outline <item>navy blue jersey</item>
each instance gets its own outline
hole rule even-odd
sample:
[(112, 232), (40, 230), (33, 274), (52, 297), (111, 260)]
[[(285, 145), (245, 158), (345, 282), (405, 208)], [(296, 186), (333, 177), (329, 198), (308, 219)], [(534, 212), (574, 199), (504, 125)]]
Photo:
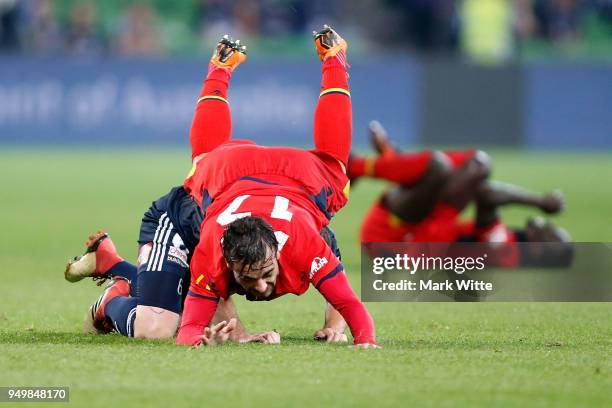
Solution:
[(136, 294), (139, 299), (138, 305), (153, 306), (180, 313), (190, 284), (189, 264), (195, 247), (199, 241), (200, 228), (203, 218), (201, 210), (190, 195), (181, 187), (175, 187), (167, 194), (155, 201), (143, 216), (138, 242), (141, 246), (150, 245), (151, 249), (146, 259), (139, 260)]

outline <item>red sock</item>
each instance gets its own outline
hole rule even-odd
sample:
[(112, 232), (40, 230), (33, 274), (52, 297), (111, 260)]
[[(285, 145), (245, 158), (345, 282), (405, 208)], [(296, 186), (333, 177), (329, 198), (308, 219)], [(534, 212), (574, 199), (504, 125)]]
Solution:
[(323, 62), (322, 88), (320, 98), (315, 112), (314, 129), (314, 141), (317, 149), (328, 153), (338, 160), (345, 164), (347, 163), (352, 141), (352, 109), (348, 81), (348, 74), (346, 70), (346, 58), (343, 51)]
[(351, 177), (365, 176), (377, 178), (404, 185), (411, 185), (417, 183), (426, 172), (431, 156), (430, 150), (412, 154), (405, 154), (401, 153), (390, 155), (385, 155), (374, 157), (351, 157), (349, 164), (348, 171)]
[(368, 167), (367, 160), (371, 163), (374, 161), (374, 158), (369, 158), (358, 156), (352, 155), (348, 162), (347, 168), (347, 172), (350, 177), (356, 177), (371, 176), (371, 172), (366, 171), (366, 167)]
[(227, 98), (227, 93), (231, 76), (231, 71), (216, 67), (210, 63), (208, 73), (200, 94), (196, 108), (190, 132), (190, 141), (192, 149), (192, 158), (212, 150), (229, 139), (231, 134), (231, 115)]

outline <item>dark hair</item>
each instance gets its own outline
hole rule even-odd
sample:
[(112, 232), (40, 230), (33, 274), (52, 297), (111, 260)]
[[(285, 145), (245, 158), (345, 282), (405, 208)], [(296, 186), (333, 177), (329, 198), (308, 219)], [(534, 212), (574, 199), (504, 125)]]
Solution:
[(272, 249), (275, 255), (278, 247), (278, 242), (271, 225), (262, 218), (249, 216), (235, 220), (226, 227), (223, 236), (223, 256), (227, 262), (240, 262), (244, 267), (253, 265), (267, 260), (267, 252), (268, 248)]

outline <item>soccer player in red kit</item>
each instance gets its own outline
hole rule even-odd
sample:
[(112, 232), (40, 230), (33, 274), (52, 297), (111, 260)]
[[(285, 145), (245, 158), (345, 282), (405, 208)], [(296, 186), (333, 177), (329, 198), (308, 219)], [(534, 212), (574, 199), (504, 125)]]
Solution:
[[(335, 314), (337, 326), (347, 323), (358, 347), (376, 347), (373, 321), (365, 307), (351, 289), (340, 260), (322, 236), (332, 216), (345, 205), (348, 199), (349, 181), (345, 173), (352, 137), (352, 118), (346, 56), (347, 43), (326, 25), (321, 32), (314, 33), (315, 43), (322, 63), (322, 88), (315, 113), (314, 134), (315, 149), (308, 151), (292, 148), (260, 146), (245, 140), (230, 140), (231, 120), (227, 96), (228, 85), (234, 68), (246, 58), (240, 46), (220, 49), (221, 56), (213, 59), (199, 99), (190, 136), (195, 165), (184, 186), (201, 206), (206, 215), (201, 227), (201, 237), (191, 261), (191, 285), (186, 299), (181, 323), (176, 344), (197, 346), (205, 343), (203, 333), (214, 314), (220, 297), (226, 299), (234, 293), (243, 294), (250, 300), (270, 300), (288, 293), (302, 295), (312, 283), (329, 304), (326, 320)], [(322, 337), (339, 334), (326, 332)]]
[[(520, 253), (531, 250), (531, 246), (518, 247), (517, 242), (556, 242), (562, 244), (570, 241), (567, 232), (541, 217), (530, 217), (524, 230), (514, 230), (504, 223), (499, 214), (499, 207), (510, 204), (517, 204), (535, 207), (548, 214), (560, 213), (564, 206), (563, 197), (557, 192), (542, 195), (508, 184), (489, 181), (491, 163), (487, 153), (475, 150), (437, 152), (446, 159), (450, 172), (440, 178), (443, 182), (434, 186), (438, 190), (432, 191), (432, 181), (426, 179), (429, 161), (434, 153), (429, 151), (410, 153), (400, 152), (391, 144), (382, 125), (377, 122), (372, 122), (369, 129), (372, 142), (379, 155), (375, 157), (352, 156), (348, 168), (352, 177), (372, 177), (398, 183), (380, 197), (369, 210), (362, 225), (360, 239), (362, 243), (409, 242), (477, 242), (490, 245), (492, 255), (488, 264), (506, 267), (515, 267), (526, 264), (542, 264), (548, 262), (553, 254), (545, 253)], [(476, 205), (476, 217), (472, 220), (462, 220), (458, 217), (471, 201)], [(568, 258), (572, 248), (568, 244), (548, 247), (559, 251), (555, 256), (562, 252), (564, 260)], [(414, 218), (415, 208), (429, 208), (421, 218)], [(426, 195), (423, 184), (429, 185), (430, 192)], [(370, 248), (384, 248), (384, 246), (366, 246)]]

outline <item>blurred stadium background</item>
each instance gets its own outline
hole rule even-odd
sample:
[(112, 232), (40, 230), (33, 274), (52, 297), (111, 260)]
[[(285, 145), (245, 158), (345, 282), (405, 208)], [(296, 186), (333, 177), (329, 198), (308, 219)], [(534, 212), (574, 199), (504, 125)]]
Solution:
[(231, 93), (235, 135), (253, 138), (261, 143), (308, 145), (320, 73), (310, 39), (310, 31), (326, 22), (337, 27), (350, 43), (356, 146), (365, 145), (363, 128), (372, 117), (380, 120), (401, 145), (461, 145), (599, 149), (612, 147), (612, 118), (609, 108), (612, 97), (612, 0), (364, 0), (360, 1), (242, 0), (125, 1), (49, 0), (0, 0), (0, 144), (167, 144), (186, 145), (193, 106), (213, 44), (225, 32), (244, 40), (249, 46), (250, 63), (234, 77)]
[[(323, 301), (314, 290), (300, 298), (289, 296), (264, 304), (237, 303), (242, 319), (254, 330), (279, 329), (284, 341), (278, 348), (233, 345), (203, 352), (201, 359), (169, 342), (128, 341), (116, 335), (92, 337), (80, 335), (82, 315), (101, 290), (89, 282), (70, 286), (61, 277), (66, 259), (79, 253), (85, 235), (101, 227), (110, 231), (121, 253), (133, 262), (139, 221), (150, 202), (181, 182), (190, 167), (188, 134), (195, 102), (214, 43), (227, 32), (249, 44), (249, 61), (235, 73), (230, 90), (235, 136), (251, 138), (260, 143), (310, 146), (313, 113), (320, 85), (320, 67), (310, 37), (311, 30), (329, 22), (349, 41), (355, 146), (361, 150), (368, 149), (365, 128), (370, 119), (379, 119), (402, 148), (470, 146), (490, 150), (497, 178), (544, 192), (560, 187), (566, 194), (568, 211), (556, 219), (578, 241), (611, 241), (612, 159), (612, 0), (261, 0), (145, 0), (0, 0), (0, 226), (0, 345), (0, 385), (69, 385), (74, 406), (193, 406), (197, 404), (289, 406), (300, 405), (403, 406), (409, 401), (417, 406), (610, 406), (612, 379), (610, 304), (527, 303), (489, 304), (369, 303), (383, 349), (373, 355), (315, 343), (309, 338), (322, 319)], [(359, 290), (358, 228), (366, 209), (385, 185), (362, 179), (334, 223), (352, 284)], [(502, 212), (509, 225), (522, 226), (530, 211), (512, 208)], [(192, 373), (215, 374), (194, 382)]]

